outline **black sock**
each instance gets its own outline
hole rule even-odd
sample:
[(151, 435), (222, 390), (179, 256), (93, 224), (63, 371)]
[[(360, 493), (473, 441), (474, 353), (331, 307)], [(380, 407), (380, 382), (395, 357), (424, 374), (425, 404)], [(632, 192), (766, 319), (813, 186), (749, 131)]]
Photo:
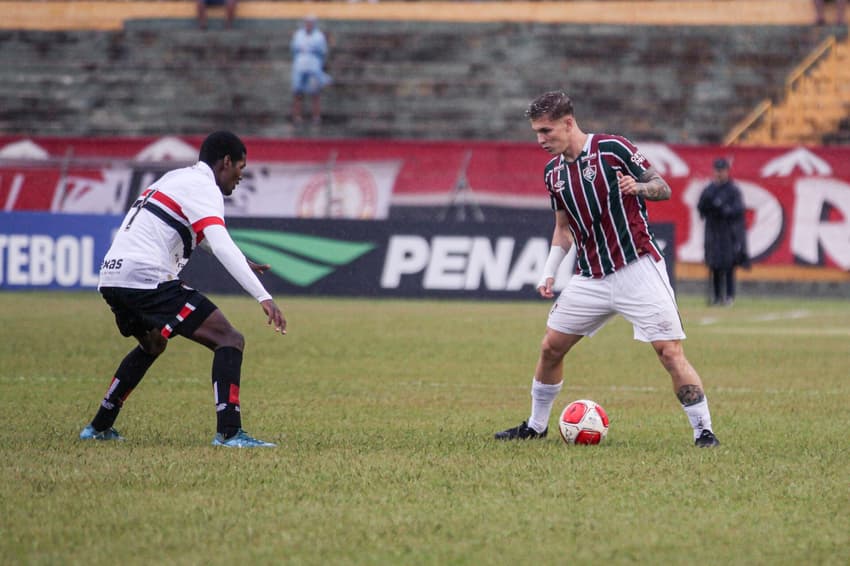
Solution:
[(98, 411), (91, 424), (95, 430), (102, 431), (112, 427), (126, 399), (143, 378), (146, 372), (157, 358), (145, 352), (138, 346), (125, 356), (115, 374)]
[(212, 379), (215, 397), (217, 424), (217, 432), (228, 438), (234, 436), (241, 428), (241, 417), (239, 399), (239, 392), (243, 354), (239, 349), (232, 347), (223, 347), (215, 350), (212, 368)]

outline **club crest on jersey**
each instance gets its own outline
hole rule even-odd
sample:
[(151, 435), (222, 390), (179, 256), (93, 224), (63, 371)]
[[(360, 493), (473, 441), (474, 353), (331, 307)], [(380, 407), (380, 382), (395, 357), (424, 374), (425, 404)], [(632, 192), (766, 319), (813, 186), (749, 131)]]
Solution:
[(582, 175), (587, 182), (593, 182), (595, 178), (597, 173), (597, 169), (596, 165), (592, 165), (587, 167), (583, 170)]

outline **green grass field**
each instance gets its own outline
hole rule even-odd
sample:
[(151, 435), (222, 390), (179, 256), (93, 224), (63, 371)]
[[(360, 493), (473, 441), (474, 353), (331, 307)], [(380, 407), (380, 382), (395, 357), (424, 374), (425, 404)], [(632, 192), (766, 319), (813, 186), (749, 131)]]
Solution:
[(512, 303), (315, 299), (282, 300), (290, 331), (282, 338), (266, 327), (259, 306), (250, 298), (214, 297), (247, 340), (241, 395), (245, 428), (260, 438), (281, 443), (277, 449), (245, 451), (212, 448), (214, 421), (209, 351), (177, 338), (128, 401), (116, 425), (126, 443), (81, 443), (76, 436), (93, 414), (115, 368), (133, 342), (119, 336), (107, 308), (95, 292), (75, 294), (0, 293), (0, 439), (0, 563), (5, 564), (484, 564), (849, 564), (850, 560), (850, 302), (743, 298), (733, 309), (707, 309), (697, 297), (680, 301), (687, 332), (686, 353), (705, 381), (720, 449), (694, 449), (690, 427), (650, 346), (631, 340), (631, 328), (619, 318), (568, 356), (566, 382), (554, 412), (576, 398), (591, 398), (605, 406), (613, 422), (603, 446), (567, 447), (556, 434), (538, 442), (496, 443), (491, 434), (528, 417), (530, 383), (548, 308), (547, 302)]

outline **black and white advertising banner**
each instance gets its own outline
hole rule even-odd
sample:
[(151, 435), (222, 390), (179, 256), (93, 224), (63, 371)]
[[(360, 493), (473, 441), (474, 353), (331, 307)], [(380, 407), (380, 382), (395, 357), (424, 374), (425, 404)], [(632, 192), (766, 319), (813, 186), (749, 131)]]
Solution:
[[(552, 223), (516, 222), (424, 222), (341, 220), (230, 218), (227, 222), (228, 230), (245, 255), (256, 262), (269, 264), (272, 268), (260, 277), (268, 290), (276, 295), (314, 295), (380, 297), (458, 297), (504, 299), (533, 298), (550, 246)], [(33, 213), (0, 213), (0, 290), (96, 289), (100, 264), (122, 216)], [(191, 285), (207, 293), (244, 293), (216, 259), (201, 249), (196, 249), (181, 277)], [(673, 224), (657, 224), (652, 226), (657, 240), (664, 251), (673, 282)], [(564, 263), (556, 279), (556, 289), (562, 288), (572, 268)]]
[[(472, 297), (496, 299), (514, 299), (533, 298), (550, 248), (552, 226), (521, 223), (466, 222), (462, 223), (416, 223), (392, 221), (240, 219), (231, 219), (227, 224), (235, 241), (250, 259), (273, 266), (261, 279), (273, 294), (299, 294), (349, 296), (442, 297)], [(222, 269), (215, 259), (197, 251), (184, 272), (184, 279), (205, 291), (226, 293), (239, 292), (238, 284), (222, 274)], [(673, 249), (673, 224), (653, 225), (657, 241), (664, 250), (672, 282), (674, 258), (667, 256)], [(562, 288), (569, 276), (572, 267), (564, 264), (556, 279), (556, 290)]]

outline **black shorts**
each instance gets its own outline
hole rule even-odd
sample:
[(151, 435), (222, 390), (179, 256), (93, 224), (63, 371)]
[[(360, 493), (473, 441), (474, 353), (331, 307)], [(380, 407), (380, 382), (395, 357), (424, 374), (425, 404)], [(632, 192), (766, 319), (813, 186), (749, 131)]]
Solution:
[(167, 338), (176, 333), (189, 338), (217, 307), (214, 303), (198, 291), (187, 286), (178, 280), (160, 284), (156, 289), (136, 289), (116, 287), (101, 287), (100, 292), (114, 314), (117, 327), (123, 336), (137, 336), (148, 333), (152, 329), (159, 330)]

